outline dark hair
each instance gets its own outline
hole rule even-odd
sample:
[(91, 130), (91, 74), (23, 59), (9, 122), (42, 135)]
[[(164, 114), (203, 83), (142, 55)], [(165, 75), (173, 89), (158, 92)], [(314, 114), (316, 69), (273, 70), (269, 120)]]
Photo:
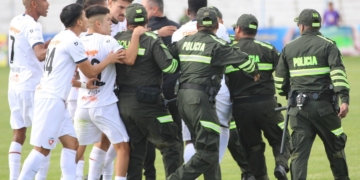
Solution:
[(83, 12), (84, 9), (82, 5), (75, 3), (68, 5), (63, 8), (61, 13), (60, 15), (60, 19), (62, 23), (63, 23), (66, 28), (75, 26), (75, 25), (77, 21), (81, 16)]
[(190, 14), (195, 15), (196, 15), (197, 11), (201, 8), (203, 7), (207, 7), (207, 0), (188, 0), (188, 6)]
[[(122, 0), (120, 1), (125, 1), (131, 3), (135, 0)], [(111, 0), (115, 2), (118, 0)]]
[(76, 3), (82, 5), (83, 5), (84, 1), (85, 0), (76, 0)]
[(105, 1), (103, 0), (85, 0), (83, 4), (84, 8), (85, 9), (86, 9), (90, 6), (95, 5), (100, 5), (105, 4)]
[[(257, 29), (253, 29), (248, 27), (241, 27), (240, 25), (241, 31), (245, 34), (243, 35), (248, 35), (255, 36), (257, 33)], [(258, 26), (258, 24), (253, 22), (251, 23), (250, 24)]]
[(103, 6), (95, 5), (91, 5), (93, 6), (90, 6), (87, 8), (85, 13), (87, 18), (89, 19), (90, 18), (97, 15), (105, 15), (109, 13), (110, 13), (109, 9)]
[(147, 1), (158, 7), (161, 12), (164, 12), (164, 4), (163, 0), (149, 0)]

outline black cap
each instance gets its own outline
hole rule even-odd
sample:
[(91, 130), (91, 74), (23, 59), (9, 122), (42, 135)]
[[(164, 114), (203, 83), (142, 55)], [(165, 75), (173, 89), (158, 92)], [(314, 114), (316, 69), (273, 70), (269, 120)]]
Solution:
[(201, 8), (200, 8), (197, 13), (197, 19), (196, 17), (197, 23), (201, 26), (208, 27), (212, 27), (218, 24), (218, 20), (216, 12), (213, 8), (205, 7)]
[(125, 13), (126, 19), (128, 24), (139, 24), (143, 23), (147, 21), (147, 12), (144, 6), (140, 4), (136, 3), (132, 3), (134, 4), (130, 4), (126, 9), (126, 15)]
[(299, 24), (302, 24), (307, 26), (316, 27), (321, 27), (321, 16), (316, 10), (312, 9), (304, 9), (297, 18), (296, 18), (293, 20)]
[(236, 27), (238, 26), (246, 28), (245, 27), (252, 29), (256, 29), (254, 30), (258, 29), (258, 22), (257, 18), (253, 15), (249, 14), (244, 14), (242, 15), (238, 18), (237, 23), (232, 27)]
[(212, 8), (216, 11), (217, 15), (218, 18), (222, 19), (223, 18), (222, 14), (217, 7), (213, 6), (210, 6), (210, 8)]

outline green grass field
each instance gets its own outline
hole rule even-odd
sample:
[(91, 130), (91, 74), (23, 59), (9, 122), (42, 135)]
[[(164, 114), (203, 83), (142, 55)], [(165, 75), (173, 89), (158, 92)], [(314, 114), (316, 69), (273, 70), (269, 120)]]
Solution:
[[(360, 81), (355, 80), (359, 74), (360, 62), (360, 57), (346, 57), (344, 62), (347, 69), (347, 73), (351, 86), (351, 100), (350, 111), (347, 117), (343, 121), (343, 128), (348, 137), (347, 145), (345, 150), (347, 157), (350, 178), (356, 180), (360, 179), (360, 147), (358, 139), (360, 131), (360, 124), (357, 119), (360, 115), (360, 94), (356, 93), (360, 87)], [(0, 90), (0, 141), (0, 180), (4, 180), (8, 179), (8, 150), (12, 137), (12, 131), (9, 122), (9, 110), (7, 98), (8, 68), (0, 68)], [(313, 146), (308, 168), (308, 179), (313, 180), (328, 180), (333, 179), (329, 164), (325, 154), (322, 142), (317, 137)], [(222, 172), (222, 176), (224, 180), (240, 179), (240, 172), (239, 168), (231, 157), (230, 153), (227, 152), (221, 164)], [(60, 159), (61, 145), (58, 145), (56, 149), (52, 152), (51, 159), (51, 164), (48, 176), (49, 180), (60, 180)], [(273, 171), (275, 164), (272, 155), (271, 149), (267, 145), (266, 155), (269, 178), (274, 180)], [(158, 152), (156, 162), (157, 172), (157, 176), (160, 180), (165, 179), (161, 157)], [(30, 130), (29, 128), (27, 137), (23, 150), (22, 159), (24, 160), (32, 148), (29, 144)], [(85, 174), (87, 174), (88, 169), (88, 165), (86, 162), (85, 169)], [(279, 99), (285, 104), (284, 98)], [(86, 156), (87, 157), (90, 150), (89, 147)]]

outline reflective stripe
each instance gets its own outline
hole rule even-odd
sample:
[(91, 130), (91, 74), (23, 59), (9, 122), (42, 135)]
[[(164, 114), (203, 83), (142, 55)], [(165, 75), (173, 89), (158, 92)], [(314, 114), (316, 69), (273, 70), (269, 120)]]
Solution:
[(346, 83), (342, 82), (337, 82), (332, 84), (336, 87), (343, 86), (349, 89), (350, 89), (350, 85)]
[(166, 45), (162, 44), (159, 45), (164, 49), (168, 49)]
[(163, 69), (163, 72), (168, 73), (174, 73), (176, 70), (178, 66), (178, 61), (174, 59), (173, 59), (171, 64), (165, 69)]
[(253, 61), (252, 61), (251, 65), (248, 67), (243, 69), (244, 71), (250, 73), (254, 71), (255, 69), (255, 65)]
[(284, 126), (284, 122), (282, 122), (277, 125), (282, 129), (286, 128)]
[(338, 73), (342, 74), (344, 77), (347, 77), (345, 72), (342, 70), (332, 70), (330, 73), (331, 77), (332, 76)]
[(212, 21), (203, 21), (203, 25), (212, 25)]
[(145, 50), (147, 50), (143, 48), (139, 48), (138, 51), (138, 55), (144, 55), (145, 54)]
[(210, 64), (211, 60), (211, 57), (204, 56), (198, 55), (179, 55), (181, 63), (182, 62), (188, 62), (186, 61), (194, 62), (198, 62), (208, 64)]
[(230, 129), (229, 127), (230, 130), (235, 129), (236, 129), (236, 124), (233, 120), (230, 124)]
[(244, 63), (240, 65), (239, 66), (240, 69), (242, 69), (247, 66), (251, 64), (252, 62), (253, 64), (253, 61), (249, 59), (249, 60)]
[(275, 82), (275, 87), (279, 89), (283, 88), (282, 87), (282, 84), (276, 84)]
[(320, 23), (312, 23), (312, 27), (320, 27)]
[(145, 35), (149, 36), (155, 39), (157, 39), (157, 36), (154, 34), (149, 32), (145, 32)]
[(337, 136), (341, 135), (343, 132), (344, 132), (342, 127), (339, 128), (332, 131), (331, 132)]
[(330, 40), (325, 38), (325, 37), (318, 35), (317, 36), (331, 43), (332, 44), (334, 43)]
[(134, 22), (142, 22), (146, 20), (143, 18), (136, 18), (135, 17)]
[(210, 35), (213, 39), (223, 45), (225, 45), (227, 42), (223, 40), (218, 38), (218, 37), (211, 35)]
[(274, 80), (276, 81), (283, 82), (284, 80), (284, 78), (276, 77), (275, 75)]
[(249, 28), (254, 29), (258, 28), (257, 27), (256, 25), (251, 24), (250, 23)]
[(259, 68), (259, 70), (273, 70), (273, 65), (270, 63), (257, 63)]
[(278, 89), (278, 93), (282, 93), (284, 92), (280, 89)]
[(173, 122), (172, 116), (170, 115), (165, 115), (167, 116), (157, 117), (157, 118), (160, 123), (166, 123)]
[(331, 76), (331, 78), (333, 81), (338, 80), (344, 80), (347, 84), (348, 82), (348, 81), (346, 77), (340, 76)]
[(142, 13), (142, 9), (138, 9), (137, 8), (136, 13)]
[(206, 121), (200, 121), (201, 125), (207, 128), (214, 130), (216, 132), (220, 133), (220, 126), (214, 123)]
[(229, 66), (227, 66), (225, 71), (225, 75), (226, 74), (234, 72), (241, 70), (237, 68), (235, 68), (231, 65)]
[(324, 67), (322, 68), (318, 68), (306, 69), (294, 70), (290, 70), (290, 75), (291, 77), (302, 76), (316, 75), (327, 74), (330, 72), (330, 68), (328, 67)]
[(270, 45), (262, 42), (260, 41), (254, 40), (254, 42), (261, 45), (262, 46), (266, 47), (270, 49), (273, 49), (273, 46)]

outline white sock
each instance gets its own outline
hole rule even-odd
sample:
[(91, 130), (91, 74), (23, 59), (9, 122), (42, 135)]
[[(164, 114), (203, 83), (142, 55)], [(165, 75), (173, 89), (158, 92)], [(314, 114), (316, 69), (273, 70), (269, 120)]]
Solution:
[(46, 157), (44, 155), (37, 151), (33, 149), (28, 156), (24, 162), (22, 170), (19, 176), (18, 180), (33, 180), (36, 174), (39, 170), (42, 162), (43, 162)]
[(35, 180), (46, 180), (46, 179), (48, 172), (50, 164), (50, 157), (51, 153), (49, 153), (48, 156), (46, 156), (42, 163), (41, 162), (40, 168), (35, 177)]
[(89, 161), (89, 171), (88, 178), (89, 180), (98, 179), (100, 178), (102, 172), (102, 168), (105, 160), (106, 152), (106, 151), (101, 150), (101, 149), (94, 146), (90, 154)]
[(187, 163), (196, 152), (194, 147), (193, 143), (189, 143), (191, 144), (187, 144), (184, 151), (184, 163)]
[(114, 167), (114, 160), (116, 157), (116, 152), (113, 145), (110, 145), (110, 146), (106, 154), (104, 165), (104, 168), (102, 173), (103, 177), (103, 180), (111, 180), (113, 175)]
[(76, 151), (71, 149), (63, 148), (61, 154), (61, 158), (60, 163), (62, 174), (64, 180), (72, 180), (76, 179)]
[(126, 180), (126, 177), (117, 176), (116, 175), (115, 180)]
[(219, 151), (219, 164), (222, 160), (224, 155), (227, 148), (230, 134), (229, 128), (227, 128), (221, 127), (220, 130), (220, 134)]
[(17, 180), (19, 176), (21, 167), (21, 157), (22, 145), (16, 142), (11, 142), (11, 144), (9, 150), (8, 158), (9, 162), (9, 168), (10, 172), (9, 177), (10, 175), (10, 180)]
[(83, 180), (83, 172), (84, 164), (84, 160), (79, 160), (76, 166), (76, 180)]

